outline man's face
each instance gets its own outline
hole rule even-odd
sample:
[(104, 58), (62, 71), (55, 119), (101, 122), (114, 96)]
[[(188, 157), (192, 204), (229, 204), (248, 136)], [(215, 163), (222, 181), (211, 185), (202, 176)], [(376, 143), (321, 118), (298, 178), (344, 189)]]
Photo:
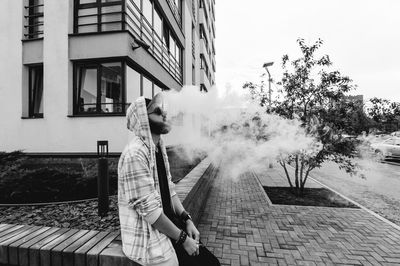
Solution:
[(168, 120), (167, 119), (167, 114), (164, 108), (164, 103), (162, 97), (158, 97), (156, 96), (151, 102), (147, 110), (148, 114), (150, 128), (151, 132), (160, 135), (169, 133), (171, 126)]

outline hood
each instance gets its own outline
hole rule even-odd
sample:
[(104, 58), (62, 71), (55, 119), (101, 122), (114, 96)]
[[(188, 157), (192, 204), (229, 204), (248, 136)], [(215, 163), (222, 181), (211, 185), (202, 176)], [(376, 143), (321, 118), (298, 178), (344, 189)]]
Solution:
[(145, 144), (150, 148), (154, 146), (153, 142), (151, 138), (151, 133), (149, 123), (148, 116), (145, 99), (144, 97), (139, 97), (131, 104), (127, 110), (126, 116), (127, 120), (127, 128), (144, 141)]

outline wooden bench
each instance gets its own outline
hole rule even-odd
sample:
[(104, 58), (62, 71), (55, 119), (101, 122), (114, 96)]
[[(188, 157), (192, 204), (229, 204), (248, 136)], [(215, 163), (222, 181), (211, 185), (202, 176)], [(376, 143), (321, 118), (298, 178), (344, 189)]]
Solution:
[[(0, 265), (51, 265), (56, 266), (60, 265), (67, 266), (72, 265), (81, 266), (138, 265), (123, 255), (120, 232), (104, 232), (92, 230), (82, 230), (70, 228), (60, 228), (36, 226), (4, 224), (0, 224)], [(176, 184), (176, 190), (185, 207), (192, 215), (195, 224), (198, 224), (209, 190), (216, 175), (216, 168), (210, 162), (207, 157), (189, 173), (186, 177)]]

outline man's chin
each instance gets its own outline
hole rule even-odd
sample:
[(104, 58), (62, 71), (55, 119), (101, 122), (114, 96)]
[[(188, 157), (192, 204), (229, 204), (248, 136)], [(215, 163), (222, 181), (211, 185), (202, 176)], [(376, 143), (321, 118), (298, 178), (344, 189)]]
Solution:
[(171, 129), (171, 126), (169, 125), (164, 127), (162, 128), (164, 129), (162, 129), (160, 134), (164, 135), (169, 133)]

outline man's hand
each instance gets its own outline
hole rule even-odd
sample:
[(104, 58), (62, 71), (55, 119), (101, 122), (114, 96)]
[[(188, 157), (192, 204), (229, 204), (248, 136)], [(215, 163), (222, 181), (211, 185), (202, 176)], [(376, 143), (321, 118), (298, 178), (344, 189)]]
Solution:
[(188, 235), (185, 241), (182, 245), (185, 250), (190, 256), (197, 255), (199, 254), (199, 246), (198, 241), (195, 240)]
[[(199, 246), (200, 234), (199, 232), (192, 221), (190, 219), (186, 221), (186, 231), (189, 237), (190, 237), (195, 240), (197, 244), (197, 248), (194, 255), (199, 255)], [(193, 255), (191, 254), (189, 253), (189, 255)]]

